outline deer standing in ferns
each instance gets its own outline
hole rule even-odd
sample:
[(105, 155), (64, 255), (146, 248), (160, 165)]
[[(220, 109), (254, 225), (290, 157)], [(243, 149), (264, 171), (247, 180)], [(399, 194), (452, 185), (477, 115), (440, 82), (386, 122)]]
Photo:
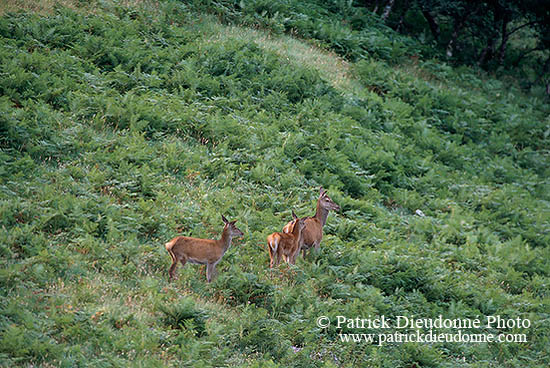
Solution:
[[(316, 214), (312, 217), (303, 218), (305, 221), (305, 227), (303, 230), (301, 245), (303, 259), (306, 255), (306, 251), (312, 248), (319, 249), (323, 234), (323, 228), (326, 223), (329, 211), (333, 210), (338, 211), (340, 210), (340, 206), (333, 202), (331, 198), (327, 194), (325, 190), (321, 186), (320, 193), (317, 203)], [(288, 233), (292, 232), (297, 221), (296, 218), (290, 222), (286, 224), (283, 230), (284, 233)]]
[(299, 219), (292, 210), (292, 215), (295, 221), (295, 225), (290, 233), (277, 232), (273, 233), (267, 237), (268, 248), (270, 257), (270, 268), (272, 268), (280, 263), (281, 257), (289, 264), (295, 264), (296, 257), (299, 253), (301, 240), (303, 234), (303, 230), (305, 226), (305, 219)]
[(176, 237), (164, 245), (172, 258), (172, 264), (169, 270), (169, 279), (170, 281), (174, 278), (178, 260), (184, 267), (187, 262), (194, 264), (205, 264), (207, 267), (207, 281), (211, 282), (216, 266), (230, 246), (233, 237), (240, 237), (244, 235), (235, 225), (236, 220), (229, 222), (222, 214), (222, 219), (225, 225), (220, 240), (195, 238), (183, 236)]

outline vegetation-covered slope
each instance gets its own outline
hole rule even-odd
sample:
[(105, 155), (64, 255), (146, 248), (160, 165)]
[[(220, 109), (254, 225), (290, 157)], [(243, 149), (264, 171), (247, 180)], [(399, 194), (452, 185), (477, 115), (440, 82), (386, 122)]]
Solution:
[[(479, 77), (467, 69), (454, 69), (436, 61), (408, 60), (400, 45), (395, 46), (401, 62), (396, 65), (379, 53), (362, 54), (353, 65), (302, 41), (223, 24), (180, 2), (169, 1), (122, 8), (104, 3), (91, 14), (60, 8), (50, 15), (14, 14), (0, 17), (0, 156), (0, 363), (5, 366), (181, 366), (238, 365), (242, 366), (541, 367), (549, 366), (550, 197), (549, 106), (496, 80)], [(491, 315), (531, 320), (526, 343), (481, 344), (463, 343), (374, 345), (362, 343), (342, 343), (334, 326), (322, 330), (315, 324), (318, 316), (411, 315), (434, 318), (441, 314), (451, 319)], [(329, 217), (320, 251), (292, 266), (269, 270), (265, 238), (288, 222), (292, 208), (301, 216), (312, 215), (321, 184), (343, 209)], [(218, 264), (219, 277), (207, 285), (202, 265), (178, 268), (178, 281), (168, 285), (167, 270), (170, 260), (163, 243), (178, 234), (216, 238), (222, 228), (222, 212), (245, 232)], [(388, 29), (373, 27), (373, 40), (393, 37)]]

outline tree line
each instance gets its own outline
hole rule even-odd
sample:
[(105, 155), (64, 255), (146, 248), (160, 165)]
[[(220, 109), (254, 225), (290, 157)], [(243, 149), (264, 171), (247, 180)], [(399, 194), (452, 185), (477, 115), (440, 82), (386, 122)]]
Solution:
[(550, 94), (550, 0), (545, 0), (365, 0), (359, 5), (365, 7), (377, 15), (389, 26), (402, 33), (408, 34), (425, 42), (435, 44), (438, 52), (451, 61), (463, 64), (477, 65), (487, 70), (496, 70), (502, 67), (505, 70), (516, 69), (520, 66), (526, 66), (529, 71), (525, 73), (528, 79), (527, 85), (544, 84), (546, 93)]

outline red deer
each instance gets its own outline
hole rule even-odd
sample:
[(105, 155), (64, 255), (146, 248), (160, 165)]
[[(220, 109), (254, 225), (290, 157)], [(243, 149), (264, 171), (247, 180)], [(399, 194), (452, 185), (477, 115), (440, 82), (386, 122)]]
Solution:
[(293, 227), (292, 232), (288, 233), (278, 232), (273, 233), (267, 237), (268, 248), (270, 257), (270, 268), (279, 264), (282, 256), (285, 261), (290, 264), (294, 264), (298, 253), (299, 255), (302, 232), (305, 226), (305, 219), (299, 219), (292, 210), (292, 215), (297, 225)]
[(207, 266), (207, 281), (211, 282), (213, 274), (216, 266), (230, 246), (233, 237), (240, 237), (244, 235), (235, 225), (236, 220), (229, 222), (222, 214), (222, 219), (225, 225), (220, 240), (195, 238), (183, 236), (176, 237), (164, 245), (172, 258), (172, 264), (169, 270), (169, 282), (174, 278), (178, 260), (184, 267), (187, 262), (194, 264), (202, 264)]
[[(333, 210), (337, 211), (340, 210), (340, 206), (333, 202), (322, 187), (320, 189), (320, 194), (317, 203), (316, 214), (312, 217), (305, 217), (305, 228), (303, 229), (301, 249), (302, 249), (302, 255), (305, 259), (306, 251), (314, 247), (317, 251), (320, 247), (320, 245), (323, 235), (323, 226), (325, 225), (329, 211)], [(284, 225), (283, 232), (286, 233), (292, 232), (296, 221), (296, 219)]]

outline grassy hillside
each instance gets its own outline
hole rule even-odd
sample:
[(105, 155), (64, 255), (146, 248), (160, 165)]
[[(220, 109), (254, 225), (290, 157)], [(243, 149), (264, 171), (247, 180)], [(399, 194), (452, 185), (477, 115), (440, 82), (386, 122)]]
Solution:
[[(547, 102), (521, 93), (511, 85), (465, 69), (415, 57), (408, 40), (391, 41), (395, 36), (381, 26), (350, 36), (335, 24), (339, 39), (325, 31), (326, 40), (302, 30), (324, 28), (296, 0), (294, 18), (304, 22), (276, 31), (276, 17), (255, 9), (242, 17), (213, 14), (212, 9), (232, 10), (212, 3), (164, 1), (123, 6), (104, 1), (80, 10), (58, 7), (53, 11), (4, 14), (0, 19), (0, 366), (111, 367), (129, 366), (386, 367), (549, 367), (550, 334), (550, 107)], [(531, 320), (530, 329), (506, 331), (527, 333), (528, 343), (403, 343), (390, 344), (342, 343), (334, 326), (322, 330), (316, 323), (318, 316), (354, 317), (412, 315), (423, 317), (470, 318), (493, 315)], [(288, 222), (292, 208), (301, 216), (312, 215), (321, 184), (342, 210), (329, 215), (321, 250), (292, 266), (269, 270), (265, 238)], [(207, 285), (204, 266), (190, 265), (178, 269), (178, 281), (167, 283), (170, 260), (163, 244), (177, 234), (217, 238), (223, 226), (220, 214), (235, 220), (246, 236), (237, 240), (218, 265), (219, 277)], [(353, 53), (339, 52), (332, 41), (343, 39)], [(296, 29), (301, 41), (284, 32)], [(318, 4), (318, 14), (332, 14)]]

